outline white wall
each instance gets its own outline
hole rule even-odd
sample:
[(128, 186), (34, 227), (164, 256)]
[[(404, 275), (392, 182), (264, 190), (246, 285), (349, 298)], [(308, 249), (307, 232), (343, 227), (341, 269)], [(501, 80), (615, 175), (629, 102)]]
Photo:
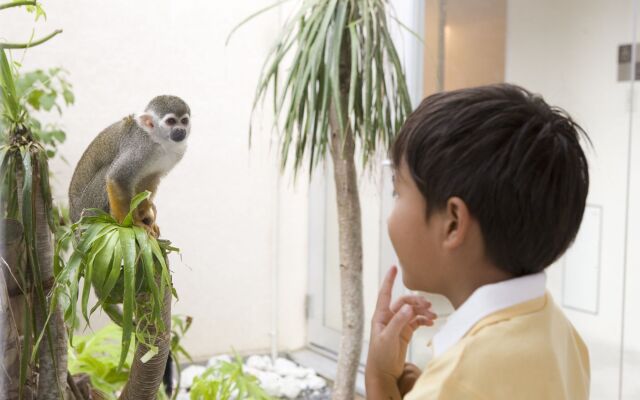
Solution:
[[(625, 251), (626, 207), (630, 84), (617, 82), (617, 45), (632, 42), (632, 1), (576, 0), (540, 0), (536, 1), (510, 0), (507, 7), (507, 45), (506, 80), (543, 94), (549, 103), (563, 107), (583, 126), (592, 139), (594, 150), (589, 152), (591, 183), (588, 204), (603, 206), (599, 309), (597, 315), (564, 309), (587, 343), (591, 354), (593, 399), (618, 399), (618, 383), (622, 321), (622, 298)], [(549, 285), (557, 303), (561, 303), (562, 283), (562, 261), (548, 270)], [(627, 325), (637, 331), (640, 320), (637, 316), (637, 303), (628, 305)], [(625, 351), (631, 356), (638, 348), (637, 336), (628, 335)], [(637, 270), (638, 255), (636, 250), (635, 259), (630, 258), (629, 270)], [(630, 386), (625, 386), (629, 398), (636, 398), (640, 392), (636, 386), (632, 396)], [(637, 283), (628, 283), (632, 289), (638, 291)], [(636, 247), (634, 240), (629, 240), (629, 249)], [(638, 385), (629, 378), (627, 385)], [(632, 176), (640, 172), (636, 165)], [(632, 205), (637, 211), (637, 199)]]
[[(158, 223), (164, 236), (181, 248), (183, 257), (171, 257), (173, 277), (180, 299), (174, 306), (174, 313), (193, 315), (194, 324), (186, 339), (186, 347), (197, 359), (234, 349), (244, 351), (269, 348), (273, 301), (277, 298), (279, 308), (279, 342), (282, 349), (299, 348), (305, 343), (304, 296), (306, 290), (307, 240), (307, 187), (303, 173), (295, 186), (288, 175), (278, 185), (276, 151), (270, 147), (271, 118), (258, 119), (252, 149), (248, 148), (248, 125), (255, 86), (263, 60), (282, 24), (278, 9), (260, 17), (239, 30), (227, 47), (223, 43), (234, 25), (253, 12), (270, 4), (271, 0), (226, 2), (199, 0), (186, 1), (150, 0), (97, 2), (93, 1), (68, 2), (51, 0), (44, 3), (49, 21), (36, 24), (36, 37), (55, 28), (64, 28), (64, 33), (45, 45), (28, 51), (24, 59), (24, 71), (39, 67), (63, 66), (69, 71), (77, 102), (64, 113), (63, 123), (70, 137), (60, 150), (69, 163), (56, 159), (52, 163), (56, 201), (66, 202), (66, 192), (75, 163), (94, 136), (104, 127), (128, 114), (142, 110), (153, 96), (167, 93), (182, 96), (191, 105), (193, 126), (187, 155), (162, 182), (157, 195)], [(10, 42), (29, 38), (33, 18), (23, 11), (11, 11), (0, 14), (1, 35)], [(274, 294), (271, 276), (277, 266), (279, 273), (279, 292)]]

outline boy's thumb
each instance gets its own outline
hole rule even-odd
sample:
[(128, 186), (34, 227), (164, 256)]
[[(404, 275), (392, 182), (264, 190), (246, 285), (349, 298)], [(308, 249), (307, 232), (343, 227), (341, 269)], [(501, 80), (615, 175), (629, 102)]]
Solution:
[(391, 334), (398, 337), (406, 325), (410, 323), (410, 322), (414, 316), (413, 308), (410, 305), (406, 304), (392, 317), (386, 328), (389, 334)]

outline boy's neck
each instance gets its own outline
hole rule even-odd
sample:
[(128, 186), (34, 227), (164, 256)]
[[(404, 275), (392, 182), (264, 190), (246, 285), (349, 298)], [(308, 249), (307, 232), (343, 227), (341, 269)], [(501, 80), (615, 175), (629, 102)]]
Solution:
[(477, 265), (471, 268), (468, 268), (463, 271), (462, 276), (452, 280), (452, 283), (445, 294), (455, 309), (458, 309), (473, 293), (473, 292), (482, 286), (507, 280), (514, 278), (511, 274), (491, 264), (479, 266)]

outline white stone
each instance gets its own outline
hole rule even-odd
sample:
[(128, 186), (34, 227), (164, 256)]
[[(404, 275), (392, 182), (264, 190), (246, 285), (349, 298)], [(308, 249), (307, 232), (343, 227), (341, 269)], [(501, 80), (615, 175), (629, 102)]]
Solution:
[(303, 389), (303, 387), (300, 380), (296, 379), (292, 377), (286, 377), (282, 379), (281, 390), (281, 396), (291, 399), (295, 399), (300, 393)]
[(208, 360), (207, 367), (213, 367), (217, 366), (220, 362), (226, 362), (231, 363), (232, 361), (232, 357), (226, 354), (222, 355), (214, 356)]
[(254, 376), (259, 379), (265, 373), (267, 373), (267, 371), (260, 370), (251, 366), (247, 365), (244, 365), (243, 368), (243, 372), (244, 370), (245, 374), (249, 374)]
[(190, 395), (188, 392), (184, 391), (181, 390), (178, 394), (176, 398), (176, 400), (190, 400)]
[(297, 370), (299, 369), (297, 365), (291, 361), (283, 358), (277, 358), (274, 364), (273, 369), (275, 372), (282, 376), (293, 376), (297, 374)]
[(312, 390), (319, 390), (323, 389), (326, 385), (326, 381), (322, 378), (314, 374), (314, 376), (308, 377), (306, 380), (306, 387)]
[(246, 365), (254, 368), (260, 370), (267, 371), (271, 370), (273, 366), (271, 360), (268, 356), (253, 355), (253, 356), (248, 357), (245, 363)]
[(181, 374), (180, 380), (180, 384), (182, 388), (186, 389), (191, 387), (193, 383), (194, 378), (201, 375), (206, 369), (206, 367), (198, 365), (191, 365), (183, 370)]
[(311, 368), (305, 368), (301, 367), (305, 372), (305, 377), (312, 377), (317, 376), (315, 370), (314, 370)]
[(282, 378), (278, 375), (272, 372), (263, 372), (259, 378), (260, 382), (260, 386), (264, 389), (267, 394), (271, 396), (278, 397), (282, 396)]

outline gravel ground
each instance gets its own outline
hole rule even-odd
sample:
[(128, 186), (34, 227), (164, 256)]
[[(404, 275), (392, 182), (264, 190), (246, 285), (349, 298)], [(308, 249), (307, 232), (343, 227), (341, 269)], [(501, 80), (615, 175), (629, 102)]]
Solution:
[[(255, 355), (244, 358), (244, 371), (257, 377), (264, 390), (270, 395), (280, 399), (297, 400), (322, 400), (331, 398), (331, 386), (328, 381), (321, 377), (313, 370), (297, 364), (287, 358), (281, 357), (272, 362), (270, 356)], [(232, 361), (229, 355), (224, 355), (211, 358), (206, 365), (200, 364), (195, 364), (184, 367), (180, 378), (182, 390), (177, 400), (189, 400), (189, 394), (185, 389), (189, 387), (195, 376), (202, 374), (207, 366), (211, 366), (220, 361)]]

